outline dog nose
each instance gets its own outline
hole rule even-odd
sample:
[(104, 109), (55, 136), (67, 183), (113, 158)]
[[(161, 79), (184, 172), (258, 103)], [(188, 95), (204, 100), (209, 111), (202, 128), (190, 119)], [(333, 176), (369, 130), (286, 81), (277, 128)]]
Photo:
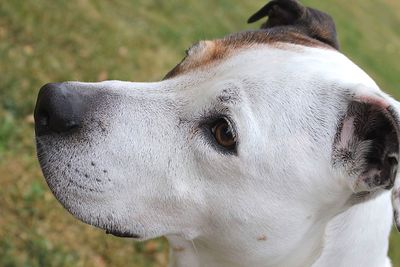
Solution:
[(65, 133), (77, 128), (80, 127), (84, 105), (82, 98), (78, 92), (67, 88), (64, 83), (50, 83), (45, 85), (40, 89), (34, 113), (35, 125), (35, 130), (37, 135), (40, 135), (52, 133)]

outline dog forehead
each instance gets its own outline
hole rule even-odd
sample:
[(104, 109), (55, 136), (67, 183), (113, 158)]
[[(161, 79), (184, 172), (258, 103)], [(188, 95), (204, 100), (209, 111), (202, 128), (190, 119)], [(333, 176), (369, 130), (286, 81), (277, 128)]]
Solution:
[[(289, 103), (301, 98), (301, 103), (321, 102), (325, 99), (338, 99), (338, 97), (347, 97), (350, 89), (357, 85), (361, 84), (372, 90), (377, 90), (377, 85), (365, 72), (344, 55), (335, 49), (331, 49), (319, 44), (313, 45), (299, 45), (299, 43), (278, 42), (268, 43), (254, 43), (250, 45), (236, 46), (232, 43), (227, 47), (218, 43), (226, 40), (218, 40), (214, 41), (204, 41), (194, 46), (188, 53), (188, 62), (183, 62), (182, 72), (176, 74), (174, 78), (164, 80), (162, 83), (175, 92), (179, 92), (179, 96), (184, 102), (190, 99), (190, 103), (196, 106), (203, 107), (209, 105), (210, 101), (220, 101), (224, 106), (227, 102), (223, 99), (231, 99), (236, 101), (227, 101), (234, 106), (244, 107), (250, 103), (261, 106), (271, 102)], [(214, 52), (223, 48), (227, 50), (221, 52), (219, 57), (213, 58)], [(236, 97), (226, 96), (226, 93), (234, 94)], [(184, 66), (184, 64), (194, 64), (190, 66)], [(208, 59), (212, 62), (202, 62)]]
[(201, 41), (192, 46), (187, 52), (186, 57), (166, 75), (164, 79), (169, 79), (190, 71), (222, 60), (239, 50), (249, 48), (253, 46), (265, 44), (274, 47), (279, 47), (285, 49), (293, 49), (293, 46), (284, 44), (292, 44), (310, 47), (318, 47), (326, 49), (334, 50), (333, 48), (326, 44), (314, 39), (308, 37), (295, 31), (291, 31), (276, 29), (274, 30), (264, 30), (248, 31), (232, 34), (222, 39)]

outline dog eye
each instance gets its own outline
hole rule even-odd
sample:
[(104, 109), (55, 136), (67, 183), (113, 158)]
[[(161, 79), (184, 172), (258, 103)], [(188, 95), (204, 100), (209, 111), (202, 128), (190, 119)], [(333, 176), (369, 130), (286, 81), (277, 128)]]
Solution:
[(226, 149), (230, 150), (234, 150), (236, 147), (237, 142), (235, 133), (233, 128), (230, 122), (225, 119), (221, 118), (212, 124), (211, 131), (215, 139), (218, 144)]

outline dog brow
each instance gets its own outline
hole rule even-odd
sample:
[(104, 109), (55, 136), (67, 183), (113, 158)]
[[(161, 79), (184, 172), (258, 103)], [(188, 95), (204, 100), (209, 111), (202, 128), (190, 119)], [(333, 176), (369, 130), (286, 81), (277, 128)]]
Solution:
[(328, 49), (335, 49), (327, 44), (311, 38), (295, 31), (285, 30), (286, 31), (271, 29), (267, 30), (260, 30), (240, 32), (235, 34), (230, 35), (222, 39), (218, 39), (213, 41), (200, 41), (187, 50), (186, 57), (168, 73), (164, 78), (164, 80), (173, 78), (179, 75), (224, 59), (238, 49), (250, 48), (254, 45), (261, 44), (265, 44), (276, 47), (281, 47), (289, 50), (288, 46), (284, 47), (283, 44), (293, 44), (311, 47), (318, 47)]

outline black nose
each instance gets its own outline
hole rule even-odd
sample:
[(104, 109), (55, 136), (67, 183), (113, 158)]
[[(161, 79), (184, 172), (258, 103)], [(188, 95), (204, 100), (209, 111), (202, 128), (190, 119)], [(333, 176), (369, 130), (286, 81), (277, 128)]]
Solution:
[(52, 133), (65, 133), (80, 127), (82, 119), (84, 104), (81, 96), (78, 92), (66, 87), (66, 85), (62, 83), (49, 83), (42, 87), (40, 90), (37, 101), (34, 114), (35, 122), (35, 130), (37, 135), (42, 135)]

